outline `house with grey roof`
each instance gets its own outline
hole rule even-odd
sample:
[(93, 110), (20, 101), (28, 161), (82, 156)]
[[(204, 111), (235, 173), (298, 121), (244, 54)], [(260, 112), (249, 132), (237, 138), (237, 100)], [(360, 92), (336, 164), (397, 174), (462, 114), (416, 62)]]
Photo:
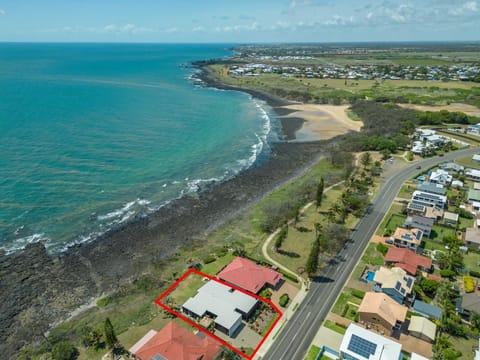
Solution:
[(434, 224), (434, 219), (432, 218), (427, 218), (423, 216), (417, 215), (412, 215), (407, 217), (405, 221), (404, 226), (408, 229), (416, 228), (422, 230), (423, 234), (428, 237), (430, 236), (431, 231)]
[(464, 171), (464, 166), (458, 164), (454, 162), (448, 162), (440, 165), (438, 166), (442, 169), (446, 171), (452, 171), (456, 173), (460, 173)]
[(444, 195), (446, 194), (446, 190), (444, 186), (443, 185), (429, 182), (425, 182), (423, 183), (422, 183), (417, 186), (417, 190), (422, 191), (428, 193), (439, 195)]
[(214, 320), (215, 328), (230, 336), (234, 336), (241, 327), (242, 323), (242, 319), (247, 320), (256, 308), (258, 302), (256, 298), (234, 289), (215, 280), (210, 280), (198, 290), (196, 295), (187, 300), (182, 306), (182, 312), (196, 319), (200, 319), (206, 316)]

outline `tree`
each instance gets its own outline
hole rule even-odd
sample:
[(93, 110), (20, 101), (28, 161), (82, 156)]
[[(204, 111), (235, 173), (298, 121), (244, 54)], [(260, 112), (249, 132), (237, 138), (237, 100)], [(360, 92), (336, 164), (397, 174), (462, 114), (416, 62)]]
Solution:
[(74, 360), (78, 358), (79, 353), (75, 346), (71, 343), (67, 341), (66, 341), (55, 344), (54, 346), (51, 354), (53, 359), (56, 360)]
[(311, 275), (315, 274), (318, 268), (318, 259), (320, 251), (320, 246), (319, 241), (316, 240), (313, 244), (306, 263), (306, 269), (307, 273), (311, 276)]
[(288, 224), (284, 224), (281, 228), (278, 236), (275, 241), (275, 247), (277, 251), (280, 249), (288, 233)]
[(437, 290), (440, 284), (439, 282), (426, 278), (422, 278), (420, 282), (420, 286), (424, 293), (430, 297), (434, 297)]
[(118, 342), (113, 326), (108, 316), (105, 320), (104, 327), (104, 335), (106, 344), (109, 349), (114, 349), (116, 346)]
[(324, 188), (324, 181), (323, 177), (322, 177), (317, 187), (316, 200), (316, 206), (317, 208), (321, 206), (323, 196)]
[(478, 331), (480, 331), (480, 313), (473, 311), (472, 310), (471, 317), (471, 324), (472, 328)]
[(371, 165), (372, 161), (372, 159), (371, 154), (367, 151), (361, 155), (360, 161), (363, 167), (366, 168)]

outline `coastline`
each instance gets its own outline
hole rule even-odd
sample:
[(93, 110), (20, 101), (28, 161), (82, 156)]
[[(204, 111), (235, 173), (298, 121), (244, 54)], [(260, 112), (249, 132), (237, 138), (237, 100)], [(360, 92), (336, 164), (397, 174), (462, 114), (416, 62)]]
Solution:
[[(207, 187), (200, 192), (183, 196), (148, 216), (131, 221), (89, 243), (76, 246), (59, 255), (48, 255), (42, 243), (31, 244), (23, 250), (11, 255), (0, 255), (0, 285), (1, 291), (0, 320), (0, 351), (5, 354), (11, 354), (24, 344), (24, 339), (41, 339), (52, 323), (63, 320), (73, 311), (102, 294), (117, 290), (124, 284), (133, 280), (149, 268), (174, 255), (180, 247), (194, 245), (197, 240), (280, 186), (304, 174), (323, 155), (319, 142), (292, 143), (282, 142), (271, 144), (271, 153), (268, 159), (260, 164), (256, 164), (231, 179)], [(211, 78), (204, 72), (199, 74), (205, 86), (245, 92), (257, 99), (264, 100), (280, 117), (293, 112), (281, 107), (292, 103), (262, 92), (228, 86)], [(287, 138), (293, 136), (297, 128), (302, 126), (303, 120), (298, 118), (282, 128)]]

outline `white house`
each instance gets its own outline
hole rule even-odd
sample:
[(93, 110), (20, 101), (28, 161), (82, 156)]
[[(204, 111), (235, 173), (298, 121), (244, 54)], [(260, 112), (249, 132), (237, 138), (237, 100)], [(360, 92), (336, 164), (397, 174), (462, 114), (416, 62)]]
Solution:
[(341, 358), (351, 360), (402, 360), (402, 345), (385, 337), (365, 329), (352, 323), (347, 329), (342, 341), (340, 348), (340, 354)]
[(453, 178), (447, 171), (440, 169), (437, 170), (432, 172), (430, 176), (430, 182), (433, 183), (444, 185), (446, 185), (450, 184)]
[(435, 206), (440, 208), (442, 209), (444, 208), (447, 201), (447, 196), (443, 195), (434, 194), (428, 193), (421, 191), (416, 190), (413, 194), (411, 200), (412, 203), (423, 205), (431, 207)]
[(465, 174), (466, 176), (475, 180), (480, 180), (480, 170), (478, 170), (469, 168), (465, 170)]

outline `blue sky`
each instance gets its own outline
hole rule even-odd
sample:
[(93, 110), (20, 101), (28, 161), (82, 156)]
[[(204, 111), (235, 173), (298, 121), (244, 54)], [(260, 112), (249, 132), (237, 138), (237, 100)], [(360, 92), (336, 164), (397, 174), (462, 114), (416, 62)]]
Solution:
[(237, 0), (75, 0), (0, 0), (0, 41), (133, 42), (322, 42), (349, 41), (400, 41), (445, 40), (480, 40), (480, 0), (398, 0)]

